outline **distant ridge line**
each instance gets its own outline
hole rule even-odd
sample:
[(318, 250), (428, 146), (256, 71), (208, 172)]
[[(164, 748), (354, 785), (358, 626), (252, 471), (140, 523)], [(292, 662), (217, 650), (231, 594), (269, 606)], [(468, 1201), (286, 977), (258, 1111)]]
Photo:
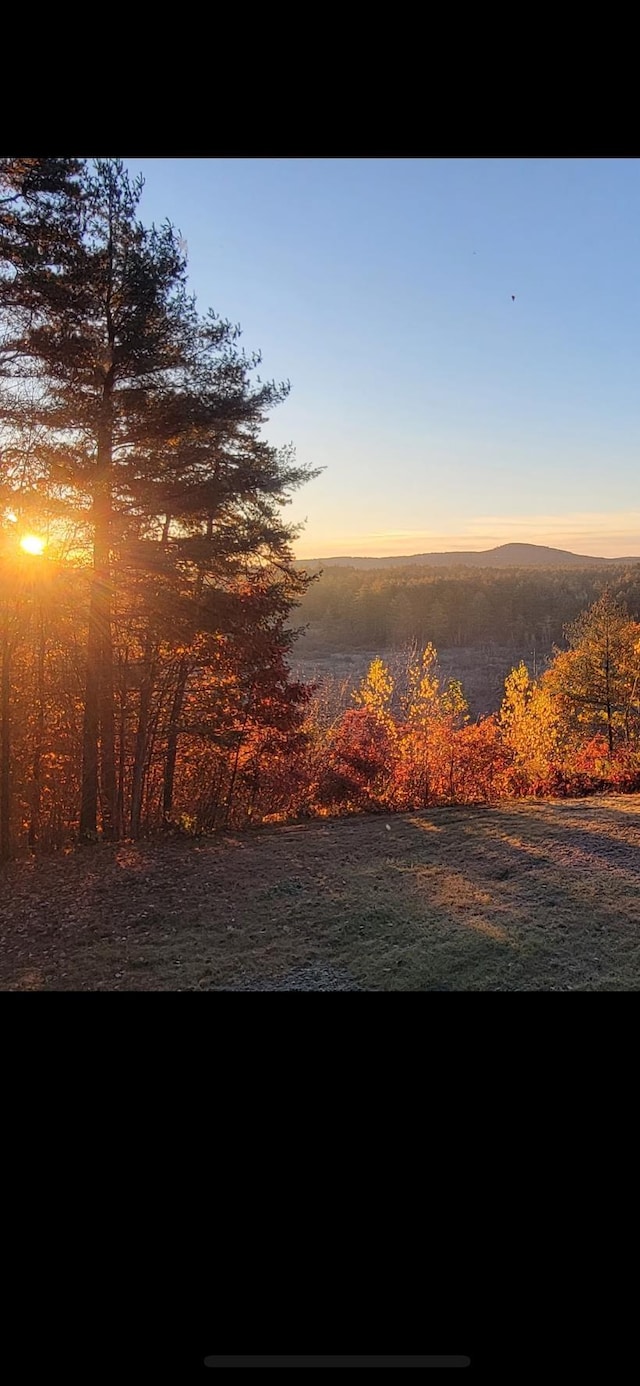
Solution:
[(613, 566), (640, 563), (640, 557), (609, 558), (575, 554), (569, 551), (541, 545), (517, 543), (503, 544), (484, 551), (453, 551), (394, 556), (375, 557), (342, 556), (296, 560), (296, 567), (325, 566), (336, 566), (366, 568), (397, 567), (416, 565), (439, 567), (465, 566), (474, 567), (576, 567), (609, 565)]

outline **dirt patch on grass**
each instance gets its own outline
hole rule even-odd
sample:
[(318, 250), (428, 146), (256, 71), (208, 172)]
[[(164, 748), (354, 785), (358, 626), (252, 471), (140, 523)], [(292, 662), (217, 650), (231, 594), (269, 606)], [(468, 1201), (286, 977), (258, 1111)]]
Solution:
[(3, 990), (190, 991), (249, 990), (640, 990), (640, 797), (609, 796), (568, 802), (546, 801), (288, 825), (198, 841), (94, 847), (59, 856), (13, 862), (0, 879), (0, 986)]

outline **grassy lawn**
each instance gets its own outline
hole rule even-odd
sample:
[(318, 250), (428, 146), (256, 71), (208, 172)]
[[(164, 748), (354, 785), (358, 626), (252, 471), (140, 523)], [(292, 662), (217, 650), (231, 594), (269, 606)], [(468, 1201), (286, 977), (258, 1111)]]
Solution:
[(297, 979), (308, 979), (303, 989), (444, 990), (640, 990), (640, 796), (611, 797), (435, 810), (417, 814), (305, 823), (195, 841), (99, 847), (11, 863), (0, 879), (0, 989), (5, 990), (205, 991), (231, 987), (297, 989)]

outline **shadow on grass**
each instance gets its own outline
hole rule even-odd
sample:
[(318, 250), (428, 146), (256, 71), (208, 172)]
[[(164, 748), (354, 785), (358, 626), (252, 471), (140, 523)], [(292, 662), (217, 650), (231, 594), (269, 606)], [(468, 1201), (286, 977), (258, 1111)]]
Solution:
[(385, 991), (640, 990), (640, 856), (633, 844), (640, 836), (640, 806), (597, 804), (594, 800), (438, 809), (386, 818), (382, 815), (288, 826), (170, 849), (145, 843), (110, 852), (101, 849), (28, 869), (12, 868), (11, 896), (1, 903), (0, 987), (15, 990), (220, 990), (243, 983), (243, 989), (268, 989), (263, 981), (331, 968), (361, 988)]
[[(423, 989), (438, 968), (442, 982), (453, 982), (455, 989), (538, 990), (636, 990), (640, 988), (640, 869), (632, 846), (607, 835), (606, 826), (617, 827), (622, 816), (630, 833), (637, 832), (632, 814), (612, 809), (610, 818), (602, 812), (585, 827), (579, 804), (558, 813), (549, 806), (505, 806), (459, 817), (437, 851), (423, 846), (420, 864), (395, 863), (395, 869), (411, 886), (424, 943), (413, 945), (413, 968), (417, 989)], [(418, 815), (404, 822), (424, 832)], [(422, 843), (434, 842), (428, 830)]]

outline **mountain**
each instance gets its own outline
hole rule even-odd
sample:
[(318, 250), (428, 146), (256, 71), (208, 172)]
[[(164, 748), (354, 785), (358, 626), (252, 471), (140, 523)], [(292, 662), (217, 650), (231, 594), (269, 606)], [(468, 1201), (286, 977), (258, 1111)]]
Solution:
[(640, 558), (623, 558), (611, 559), (581, 555), (547, 546), (521, 543), (509, 543), (484, 551), (454, 551), (416, 554), (408, 556), (375, 557), (334, 557), (299, 560), (295, 566), (302, 568), (308, 568), (336, 566), (362, 568), (402, 567), (412, 565), (435, 567), (521, 568), (580, 567), (607, 565), (621, 565), (640, 562)]

